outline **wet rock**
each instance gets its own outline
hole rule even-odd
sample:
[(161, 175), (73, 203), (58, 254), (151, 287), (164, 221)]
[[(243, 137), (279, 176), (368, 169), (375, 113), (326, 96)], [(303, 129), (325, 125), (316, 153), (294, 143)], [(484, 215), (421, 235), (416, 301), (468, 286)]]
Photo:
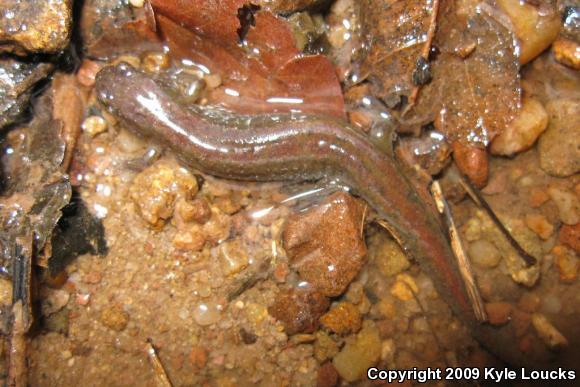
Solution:
[(338, 374), (332, 363), (326, 363), (320, 367), (317, 374), (317, 387), (335, 387), (338, 383)]
[(119, 305), (110, 305), (105, 308), (101, 313), (100, 318), (102, 324), (111, 329), (115, 331), (123, 331), (126, 327), (129, 321), (129, 314)]
[(501, 262), (502, 257), (499, 251), (496, 246), (492, 243), (486, 240), (481, 239), (469, 244), (468, 253), (469, 257), (473, 263), (480, 267), (487, 268), (492, 268), (497, 266)]
[(410, 276), (406, 274), (401, 274), (397, 276), (397, 280), (392, 286), (390, 291), (392, 295), (396, 297), (402, 301), (409, 301), (414, 299), (416, 294), (420, 291), (414, 279)]
[(540, 165), (543, 170), (548, 174), (560, 177), (566, 177), (574, 174), (580, 172), (580, 137), (577, 130), (580, 126), (580, 105), (577, 100), (565, 99), (558, 99), (547, 104), (546, 109), (549, 115), (549, 124), (548, 129), (544, 132), (540, 138), (538, 146)]
[(532, 323), (538, 335), (547, 346), (552, 349), (556, 350), (568, 346), (568, 340), (559, 332), (557, 328), (553, 326), (546, 316), (539, 314), (534, 314), (532, 317)]
[(303, 214), (297, 214), (290, 217), (283, 233), (283, 243), (288, 254), (291, 266), (297, 270), (302, 278), (318, 289), (325, 295), (331, 297), (340, 295), (357, 274), (364, 263), (366, 248), (362, 235), (365, 205), (344, 192), (340, 192), (332, 195), (317, 207)]
[(378, 329), (374, 325), (365, 326), (356, 336), (353, 341), (347, 342), (340, 352), (335, 356), (332, 363), (341, 377), (348, 382), (353, 382), (362, 378), (366, 375), (366, 371), (371, 367), (379, 360), (381, 353), (381, 342)]
[(576, 225), (580, 220), (580, 202), (574, 193), (566, 189), (555, 187), (549, 187), (548, 192), (549, 196), (558, 208), (560, 220), (565, 224), (570, 225)]
[(179, 228), (177, 233), (172, 241), (173, 246), (178, 249), (184, 251), (190, 251), (194, 252), (201, 251), (205, 245), (206, 241), (206, 236), (201, 226), (196, 224), (194, 224)]
[(234, 239), (220, 244), (218, 247), (218, 252), (220, 261), (220, 265), (224, 274), (228, 276), (236, 274), (248, 266), (250, 261), (247, 247), (243, 243), (241, 239)]
[(176, 223), (182, 223), (195, 222), (201, 224), (205, 224), (211, 217), (211, 209), (206, 199), (202, 198), (197, 198), (191, 201), (183, 199), (178, 200), (175, 207), (175, 213)]
[(329, 359), (331, 359), (338, 353), (339, 349), (337, 342), (332, 339), (326, 332), (322, 331), (318, 331), (316, 334), (316, 339), (314, 343), (314, 355), (316, 359), (321, 363)]
[(522, 102), (522, 106), (519, 113), (493, 141), (490, 148), (491, 154), (499, 155), (510, 156), (528, 149), (533, 145), (538, 137), (546, 130), (548, 123), (548, 115), (541, 103), (535, 99), (529, 98), (524, 98)]
[(560, 230), (559, 236), (559, 240), (562, 244), (567, 246), (572, 249), (578, 253), (580, 253), (580, 223), (579, 223), (572, 226), (568, 225), (563, 225)]
[(278, 295), (274, 303), (268, 310), (271, 315), (283, 324), (288, 335), (292, 335), (298, 333), (311, 333), (315, 331), (318, 326), (318, 320), (329, 307), (329, 300), (321, 293), (316, 290), (308, 288), (292, 288), (281, 291)]
[(373, 248), (369, 250), (369, 256), (370, 260), (374, 261), (381, 273), (387, 276), (394, 276), (406, 270), (411, 266), (409, 261), (400, 247), (395, 241), (382, 233), (376, 238), (378, 240), (373, 244)]
[(72, 0), (53, 1), (47, 0), (0, 0), (0, 8), (2, 15), (0, 22), (0, 52), (9, 52), (21, 55), (26, 55), (32, 53), (55, 53), (66, 48), (69, 41), (72, 29)]
[(190, 352), (189, 356), (189, 360), (192, 365), (197, 369), (202, 369), (206, 366), (207, 362), (207, 353), (206, 349), (200, 346), (193, 346)]
[(571, 40), (563, 38), (559, 38), (553, 43), (552, 47), (552, 51), (556, 60), (560, 63), (572, 68), (576, 70), (580, 70), (580, 45), (577, 43)]
[(175, 202), (178, 197), (188, 199), (194, 197), (198, 190), (197, 181), (194, 176), (185, 169), (174, 162), (159, 161), (136, 176), (130, 188), (130, 196), (142, 218), (154, 227), (159, 228), (173, 215)]
[(58, 289), (43, 288), (41, 292), (41, 310), (43, 315), (46, 316), (57, 312), (64, 308), (68, 303), (70, 298), (70, 294), (66, 290)]
[(320, 322), (322, 326), (334, 333), (341, 335), (358, 332), (361, 327), (361, 316), (357, 307), (351, 303), (347, 302), (341, 302), (320, 318)]
[(574, 282), (578, 278), (578, 274), (580, 269), (580, 260), (576, 257), (574, 253), (568, 249), (562, 246), (557, 246), (551, 251), (555, 256), (555, 261), (554, 259), (555, 266), (558, 271), (560, 280), (565, 283), (570, 283)]
[(40, 80), (44, 78), (51, 72), (53, 65), (45, 63), (23, 63), (11, 58), (0, 59), (0, 129), (14, 122), (26, 111), (34, 85)]
[(503, 325), (507, 323), (510, 319), (513, 311), (513, 307), (510, 303), (504, 302), (493, 302), (485, 304), (485, 309), (488, 316), (488, 322), (493, 325)]
[(536, 233), (541, 239), (546, 240), (552, 235), (554, 230), (554, 226), (546, 219), (546, 217), (540, 214), (527, 214), (525, 220), (526, 224), (528, 228)]

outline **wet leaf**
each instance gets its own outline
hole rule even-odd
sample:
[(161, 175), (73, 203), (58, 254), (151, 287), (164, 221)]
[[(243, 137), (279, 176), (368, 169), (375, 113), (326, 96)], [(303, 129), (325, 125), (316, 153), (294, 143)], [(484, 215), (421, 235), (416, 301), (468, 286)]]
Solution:
[(428, 0), (362, 0), (361, 5), (361, 19), (369, 50), (363, 62), (361, 71), (367, 74), (372, 86), (372, 91), (374, 95), (384, 100), (388, 106), (393, 107), (399, 104), (402, 96), (411, 99), (416, 87), (426, 83), (430, 80), (430, 75), (425, 72), (432, 36), (435, 29), (438, 1)]
[(513, 34), (495, 16), (497, 11), (485, 3), (478, 4), (469, 0), (457, 2), (449, 0), (443, 0), (439, 9), (438, 28), (435, 38), (434, 44), (440, 52), (431, 67), (432, 82), (420, 89), (418, 103), (405, 118), (421, 122), (416, 117), (422, 117), (426, 121), (434, 119), (436, 128), (445, 134), (450, 143), (457, 140), (482, 147), (486, 146), (513, 118), (519, 108), (521, 95), (517, 49)]
[[(205, 38), (178, 25), (166, 17), (161, 15), (157, 17), (159, 29), (169, 45), (171, 54), (178, 59), (187, 59), (202, 65), (221, 75), (222, 85), (210, 93), (209, 99), (211, 104), (221, 104), (230, 109), (243, 113), (281, 112), (295, 110), (313, 113), (321, 113), (344, 117), (344, 105), (341, 88), (333, 65), (325, 56), (305, 56), (293, 55), (282, 64), (278, 58), (274, 60), (268, 55), (259, 57), (250, 55), (238, 45), (220, 45), (214, 40)], [(252, 36), (254, 29), (248, 33), (248, 40)]]

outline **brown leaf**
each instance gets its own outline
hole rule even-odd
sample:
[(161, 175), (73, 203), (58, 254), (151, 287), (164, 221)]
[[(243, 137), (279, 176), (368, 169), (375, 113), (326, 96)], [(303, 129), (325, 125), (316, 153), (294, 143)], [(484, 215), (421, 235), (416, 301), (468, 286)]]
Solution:
[[(333, 64), (325, 56), (305, 56), (293, 55), (282, 64), (280, 58), (265, 51), (260, 57), (249, 56), (247, 52), (238, 45), (221, 45), (214, 40), (203, 37), (179, 25), (163, 15), (157, 15), (158, 28), (170, 47), (170, 54), (177, 59), (188, 59), (204, 66), (222, 77), (222, 85), (210, 93), (209, 99), (211, 104), (221, 104), (230, 109), (243, 113), (283, 112), (293, 110), (314, 113), (321, 113), (344, 117), (344, 103), (340, 86)], [(256, 30), (251, 29), (247, 39), (257, 39)], [(276, 18), (268, 20), (279, 22)], [(261, 25), (259, 20), (256, 27)]]
[(435, 27), (438, 1), (426, 0), (363, 0), (361, 4), (361, 19), (363, 27), (363, 33), (368, 37), (370, 48), (362, 64), (362, 73), (370, 74), (368, 78), (373, 86), (372, 90), (374, 95), (383, 99), (389, 106), (394, 107), (399, 103), (401, 95), (411, 99), (415, 89), (421, 82), (414, 81), (414, 76), (421, 64), (427, 59)]
[(405, 117), (421, 116), (428, 117), (427, 112), (436, 112), (436, 128), (445, 134), (450, 142), (457, 140), (485, 147), (511, 120), (519, 109), (521, 94), (519, 75), (519, 65), (514, 37), (509, 30), (493, 17), (490, 6), (484, 3), (477, 4), (467, 0), (457, 2), (450, 0), (442, 0), (438, 22), (439, 24), (434, 44), (440, 51), (438, 58), (432, 64), (433, 81), (419, 92), (418, 106)]

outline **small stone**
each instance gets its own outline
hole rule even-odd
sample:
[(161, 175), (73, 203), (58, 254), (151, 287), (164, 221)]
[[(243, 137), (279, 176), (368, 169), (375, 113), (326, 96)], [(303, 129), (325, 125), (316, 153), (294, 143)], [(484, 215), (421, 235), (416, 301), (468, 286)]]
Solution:
[(193, 224), (178, 230), (175, 236), (172, 241), (173, 246), (178, 249), (184, 251), (190, 251), (194, 252), (201, 251), (205, 245), (206, 239), (205, 233), (201, 226)]
[(385, 237), (379, 237), (378, 245), (373, 246), (374, 248), (370, 251), (369, 258), (374, 261), (381, 272), (387, 277), (396, 275), (406, 270), (410, 267), (410, 262), (395, 240)]
[(555, 256), (555, 265), (558, 271), (559, 275), (560, 281), (566, 283), (570, 283), (575, 282), (578, 277), (578, 273), (580, 269), (580, 260), (575, 256), (573, 252), (562, 246), (555, 246), (552, 251)]
[(536, 188), (532, 188), (529, 198), (528, 202), (531, 208), (538, 208), (541, 206), (550, 199), (550, 198), (546, 191), (542, 189)]
[(197, 181), (193, 175), (184, 168), (181, 167), (175, 163), (161, 160), (149, 167), (136, 176), (129, 190), (130, 196), (142, 218), (152, 226), (158, 228), (162, 226), (173, 214), (174, 210), (174, 204), (177, 197), (192, 198), (198, 191)]
[(318, 331), (316, 334), (316, 339), (314, 343), (314, 355), (317, 361), (321, 363), (329, 359), (332, 359), (339, 351), (338, 345), (326, 332), (322, 331)]
[(123, 331), (126, 327), (129, 321), (129, 314), (119, 305), (112, 305), (105, 308), (101, 313), (100, 319), (103, 325), (115, 331)]
[(143, 7), (144, 5), (144, 0), (129, 0), (129, 4), (130, 3), (132, 7), (139, 8)]
[(511, 156), (528, 149), (533, 145), (538, 137), (546, 130), (548, 123), (548, 115), (542, 104), (534, 98), (523, 98), (521, 107), (519, 113), (493, 141), (490, 148), (491, 153), (495, 155)]
[(88, 134), (92, 137), (104, 132), (107, 130), (107, 123), (102, 117), (96, 116), (90, 116), (83, 121), (81, 128)]
[(529, 313), (533, 313), (538, 310), (539, 306), (540, 306), (541, 300), (537, 295), (529, 292), (525, 292), (520, 299), (518, 303), (518, 308)]
[(560, 63), (572, 68), (576, 70), (580, 70), (580, 45), (577, 43), (575, 41), (563, 38), (558, 38), (552, 45), (552, 51), (554, 54), (554, 58)]
[(469, 244), (468, 253), (469, 257), (474, 264), (483, 268), (493, 268), (497, 266), (501, 261), (502, 257), (499, 251), (495, 245), (487, 240), (481, 239)]
[(304, 213), (290, 216), (283, 234), (283, 242), (289, 258), (291, 266), (297, 270), (303, 279), (318, 289), (326, 296), (333, 297), (341, 295), (357, 274), (364, 263), (366, 254), (366, 247), (361, 233), (364, 220), (364, 204), (343, 192), (339, 192), (332, 195), (318, 206)]
[(219, 305), (213, 302), (207, 302), (196, 305), (193, 311), (193, 317), (196, 323), (202, 326), (208, 326), (216, 323), (220, 320), (221, 316), (221, 311)]
[[(147, 52), (142, 58), (142, 69), (150, 73), (158, 73), (168, 68), (170, 64), (169, 54), (162, 52)], [(143, 0), (137, 0), (139, 1), (143, 2)]]
[(209, 89), (214, 89), (221, 85), (222, 81), (220, 76), (217, 74), (209, 74), (211, 75), (206, 75), (204, 78), (206, 85)]
[(568, 346), (568, 340), (559, 332), (557, 328), (552, 325), (548, 319), (544, 315), (535, 313), (532, 317), (532, 324), (536, 330), (538, 335), (547, 346), (551, 349), (556, 350)]
[(338, 374), (332, 363), (328, 362), (319, 368), (317, 375), (317, 387), (335, 387), (338, 383)]
[(91, 271), (83, 277), (83, 282), (89, 284), (98, 284), (102, 281), (102, 276), (101, 272), (95, 271)]
[(76, 303), (81, 306), (87, 306), (90, 302), (91, 296), (90, 294), (78, 293), (76, 297)]
[(560, 220), (567, 225), (574, 225), (580, 222), (580, 203), (577, 196), (569, 190), (555, 187), (549, 187), (548, 192), (549, 196), (558, 208)]
[(98, 62), (92, 61), (88, 59), (84, 59), (81, 63), (76, 75), (78, 83), (82, 85), (88, 87), (93, 87), (95, 83), (96, 74), (101, 70), (101, 66)]
[(0, 21), (0, 52), (10, 52), (19, 55), (27, 55), (31, 53), (56, 53), (65, 49), (68, 45), (72, 29), (73, 1), (21, 0), (1, 0), (0, 7), (2, 14)]
[(43, 288), (41, 292), (41, 311), (44, 316), (47, 316), (54, 313), (59, 311), (65, 307), (69, 301), (71, 295), (66, 290), (60, 289), (55, 289)]
[(393, 285), (390, 290), (392, 295), (403, 301), (409, 301), (414, 299), (419, 290), (414, 279), (410, 276), (406, 274), (401, 274), (397, 276), (397, 281)]
[(547, 104), (546, 109), (549, 115), (549, 124), (548, 129), (541, 135), (538, 145), (538, 149), (541, 168), (548, 174), (559, 177), (565, 177), (570, 176), (580, 171), (580, 136), (578, 132), (580, 125), (580, 104), (578, 100), (570, 99), (556, 99)]
[(395, 359), (396, 347), (395, 343), (393, 339), (387, 339), (382, 342), (381, 355), (381, 360), (387, 364), (391, 364), (394, 360)]
[(549, 239), (552, 234), (554, 230), (554, 226), (550, 223), (548, 221), (544, 215), (538, 214), (527, 214), (525, 220), (526, 224), (528, 228), (536, 233), (541, 239), (545, 240)]
[(568, 225), (563, 225), (560, 230), (559, 237), (559, 242), (564, 245), (572, 249), (577, 253), (580, 253), (580, 222), (572, 226)]
[(510, 303), (504, 302), (493, 302), (485, 304), (485, 309), (488, 316), (488, 322), (493, 325), (503, 325), (510, 321), (513, 307)]
[(342, 335), (350, 333), (355, 333), (359, 331), (361, 327), (361, 316), (357, 307), (349, 302), (341, 302), (320, 318), (320, 324), (327, 329), (337, 334)]
[(374, 365), (380, 359), (382, 348), (382, 342), (381, 342), (378, 329), (373, 324), (362, 329), (356, 336), (353, 342), (347, 342), (340, 352), (335, 356), (332, 363), (341, 377), (348, 382), (353, 382), (361, 379), (365, 376), (368, 369)]
[(220, 266), (224, 274), (228, 276), (234, 275), (238, 273), (249, 265), (249, 256), (247, 247), (243, 243), (241, 239), (234, 239), (220, 244), (218, 247), (218, 253), (220, 261)]
[(13, 289), (12, 285), (12, 281), (6, 278), (2, 277), (0, 277), (0, 306), (10, 306), (12, 305)]
[(195, 368), (199, 370), (204, 368), (206, 366), (207, 362), (207, 353), (206, 349), (200, 346), (193, 346), (190, 352), (189, 357), (189, 361)]
[(315, 331), (318, 326), (318, 320), (329, 307), (329, 300), (322, 294), (314, 289), (306, 288), (291, 288), (282, 291), (278, 294), (274, 303), (269, 309), (269, 313), (283, 324), (288, 335), (292, 335), (298, 333), (311, 333)]
[(183, 199), (180, 199), (176, 202), (175, 211), (176, 224), (194, 222), (201, 224), (205, 224), (211, 217), (212, 212), (209, 204), (205, 198), (197, 198), (191, 201)]

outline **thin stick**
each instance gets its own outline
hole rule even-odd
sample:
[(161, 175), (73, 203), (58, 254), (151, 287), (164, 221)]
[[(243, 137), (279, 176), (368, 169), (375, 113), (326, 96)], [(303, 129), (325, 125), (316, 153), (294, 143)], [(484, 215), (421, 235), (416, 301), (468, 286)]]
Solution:
[(468, 295), (472, 304), (473, 309), (477, 319), (482, 322), (487, 321), (487, 315), (485, 311), (484, 304), (478, 289), (473, 273), (470, 262), (466, 254), (448, 204), (444, 197), (441, 187), (438, 181), (434, 181), (431, 186), (431, 191), (436, 203), (438, 211), (444, 216), (448, 229), (452, 249), (455, 254), (460, 272), (465, 284)]
[(152, 343), (152, 339), (147, 339), (146, 350), (149, 359), (153, 367), (156, 378), (157, 385), (161, 387), (172, 387), (172, 383), (171, 383), (167, 374), (162, 364)]
[(462, 186), (475, 203), (480, 207), (483, 208), (502, 233), (507, 239), (510, 244), (524, 261), (527, 267), (534, 266), (537, 262), (536, 258), (527, 253), (515, 239), (483, 197), (477, 188), (474, 187), (471, 183), (462, 173), (458, 173), (460, 180)]

